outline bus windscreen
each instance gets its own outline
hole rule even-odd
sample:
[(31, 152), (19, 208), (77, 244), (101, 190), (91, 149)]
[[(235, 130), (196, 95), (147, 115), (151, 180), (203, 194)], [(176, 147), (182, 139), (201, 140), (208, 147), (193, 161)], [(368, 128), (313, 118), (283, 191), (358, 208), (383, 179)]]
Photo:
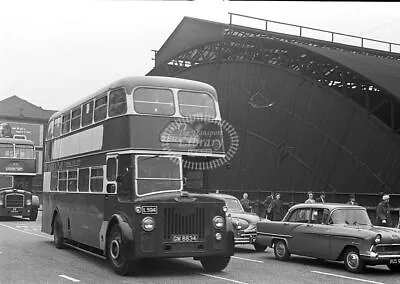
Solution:
[(179, 91), (178, 94), (179, 109), (182, 115), (187, 117), (192, 116), (197, 116), (204, 117), (215, 118), (216, 114), (215, 105), (214, 101), (210, 95), (205, 93), (186, 91)]
[(139, 196), (151, 193), (158, 192), (176, 190), (180, 190), (182, 178), (180, 169), (179, 164), (170, 157), (148, 156), (139, 156), (137, 160), (137, 193)]
[(172, 115), (175, 113), (174, 104), (174, 100), (172, 91), (168, 89), (146, 88), (142, 87), (135, 90), (133, 96), (134, 104), (134, 108), (137, 113), (145, 114), (162, 115)]

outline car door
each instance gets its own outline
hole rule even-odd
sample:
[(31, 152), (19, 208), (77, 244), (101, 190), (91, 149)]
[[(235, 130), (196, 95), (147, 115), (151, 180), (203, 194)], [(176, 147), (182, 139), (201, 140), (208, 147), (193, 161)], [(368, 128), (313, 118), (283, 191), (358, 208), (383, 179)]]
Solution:
[(329, 234), (330, 227), (326, 223), (327, 209), (321, 208), (303, 208), (299, 215), (300, 216), (299, 220), (302, 224), (292, 229), (293, 242), (293, 248), (290, 249), (295, 253), (302, 255), (320, 258), (329, 258), (330, 237)]

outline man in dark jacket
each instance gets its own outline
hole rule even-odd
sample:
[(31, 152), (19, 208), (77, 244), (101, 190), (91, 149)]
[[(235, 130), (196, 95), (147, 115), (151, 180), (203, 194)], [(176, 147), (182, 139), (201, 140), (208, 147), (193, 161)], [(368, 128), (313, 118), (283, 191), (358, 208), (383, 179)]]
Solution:
[(282, 201), (280, 199), (280, 193), (276, 193), (275, 198), (272, 202), (271, 213), (272, 215), (270, 219), (273, 221), (281, 221), (283, 218), (285, 214), (285, 209), (284, 209)]
[(320, 195), (320, 197), (316, 199), (316, 202), (319, 203), (325, 203), (325, 192), (321, 192)]
[(272, 191), (271, 194), (265, 198), (265, 199), (262, 203), (264, 207), (264, 213), (262, 217), (264, 217), (268, 219), (270, 219), (272, 218), (268, 215), (271, 215), (272, 203), (272, 202), (274, 199), (274, 194)]
[(382, 201), (377, 205), (376, 212), (376, 225), (380, 226), (389, 227), (390, 225), (390, 212), (389, 201), (390, 197), (389, 194), (386, 194), (382, 196)]
[(244, 195), (243, 193), (243, 197), (240, 201), (245, 212), (251, 212), (252, 210), (251, 203), (249, 199), (248, 200), (248, 195), (245, 191)]

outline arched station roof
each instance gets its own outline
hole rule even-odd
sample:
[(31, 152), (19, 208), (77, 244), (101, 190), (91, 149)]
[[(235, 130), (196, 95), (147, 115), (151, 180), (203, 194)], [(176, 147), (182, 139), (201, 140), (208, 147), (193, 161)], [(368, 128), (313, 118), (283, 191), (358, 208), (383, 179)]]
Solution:
[[(394, 133), (400, 134), (400, 54), (352, 46), (262, 30), (240, 26), (209, 21), (189, 17), (185, 17), (155, 55), (155, 67), (149, 74), (158, 76), (157, 70), (164, 70), (169, 67), (168, 75), (173, 75), (193, 65), (220, 60), (244, 60), (261, 61), (281, 65), (301, 73), (342, 92), (349, 93), (348, 89), (352, 89), (353, 94), (351, 98), (364, 107), (370, 114), (374, 115), (390, 127)], [(240, 42), (239, 46), (231, 43)], [(227, 56), (227, 52), (232, 54)], [(359, 92), (354, 95), (355, 91)]]

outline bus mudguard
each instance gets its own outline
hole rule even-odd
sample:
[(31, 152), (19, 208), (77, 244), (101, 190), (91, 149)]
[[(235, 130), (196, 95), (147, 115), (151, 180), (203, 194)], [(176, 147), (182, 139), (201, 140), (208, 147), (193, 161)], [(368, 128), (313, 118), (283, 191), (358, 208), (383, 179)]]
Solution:
[(35, 195), (32, 195), (32, 207), (39, 207), (39, 197)]
[[(118, 214), (114, 214), (108, 223), (106, 236), (107, 236), (106, 240), (107, 238), (108, 240), (109, 234), (113, 226), (117, 224), (120, 227), (122, 235), (122, 240), (124, 244), (125, 247), (133, 247), (133, 240), (134, 242), (133, 233), (133, 229), (129, 224), (127, 219), (124, 215)], [(103, 249), (106, 249), (107, 240), (101, 244), (103, 251), (107, 251)]]

